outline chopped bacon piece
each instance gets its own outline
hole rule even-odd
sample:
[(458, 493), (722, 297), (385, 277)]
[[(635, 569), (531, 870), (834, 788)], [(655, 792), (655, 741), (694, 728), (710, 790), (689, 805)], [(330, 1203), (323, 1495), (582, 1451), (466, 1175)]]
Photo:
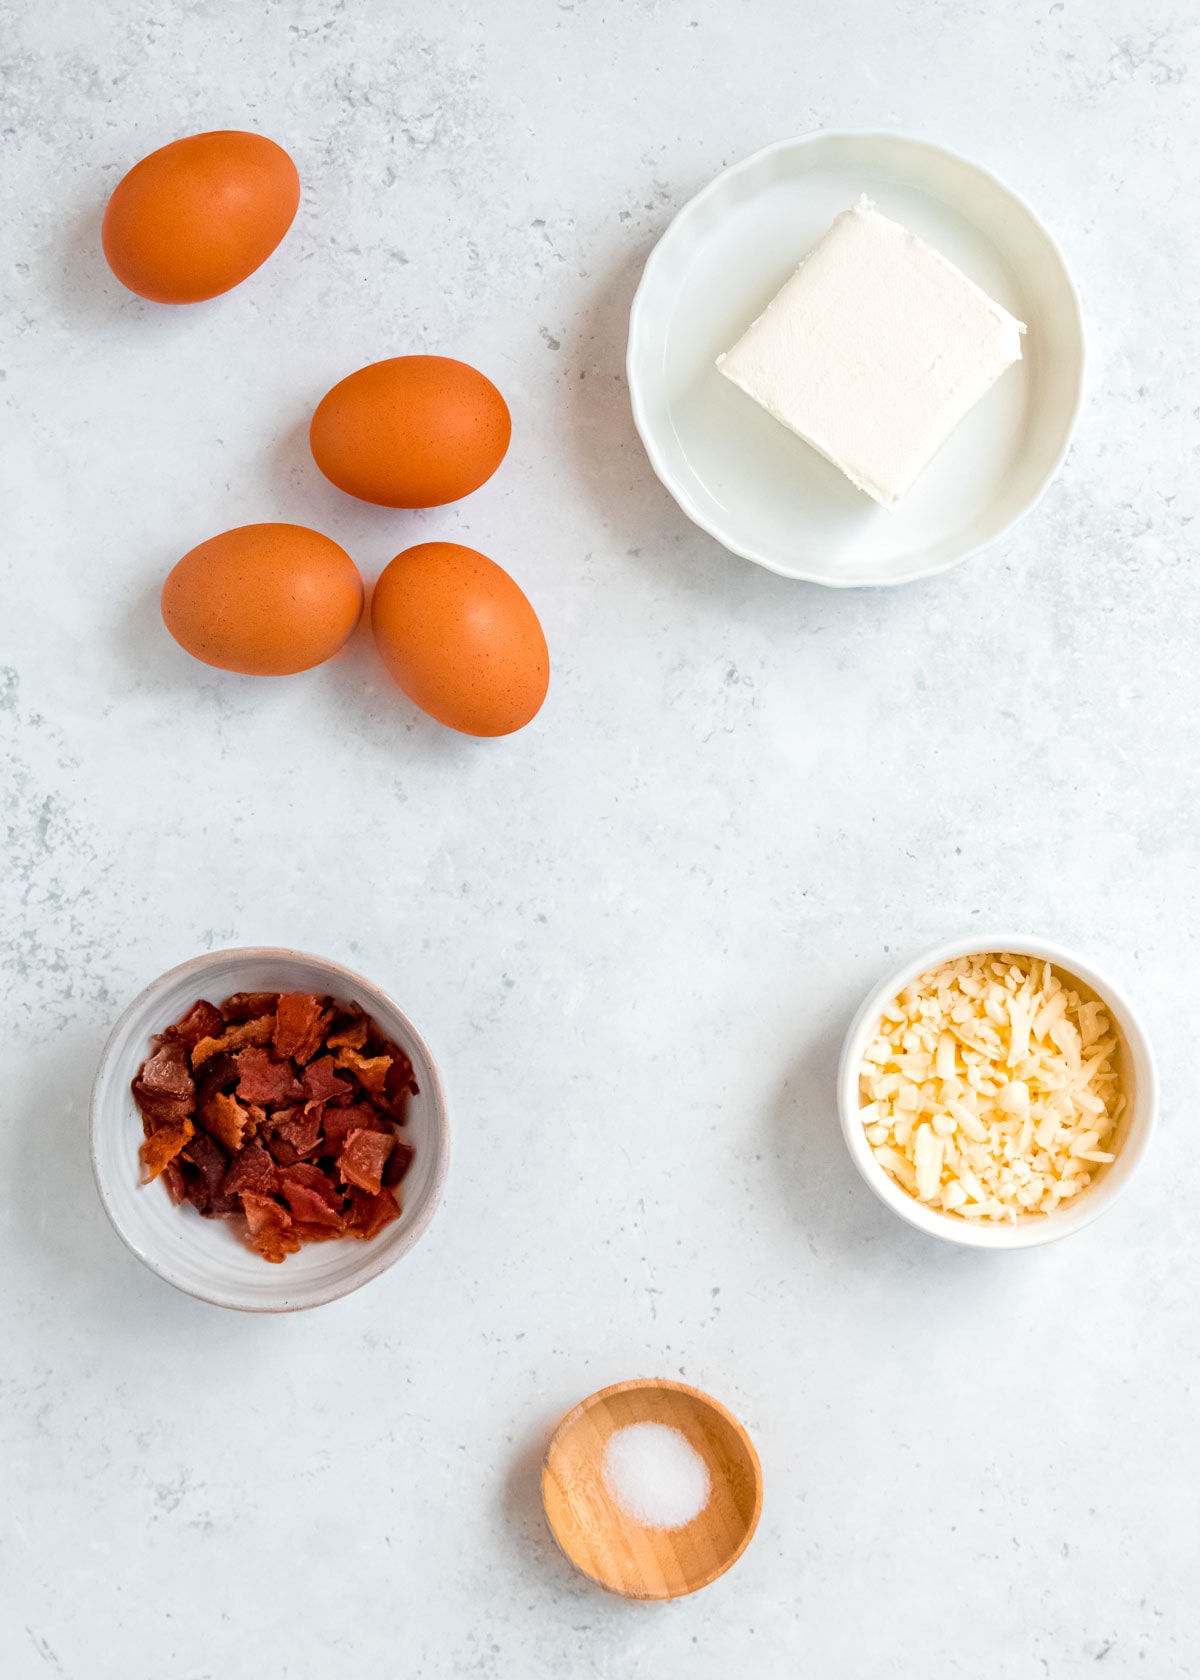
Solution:
[(331, 1051), (341, 1048), (346, 1048), (361, 1051), (366, 1043), (371, 1025), (369, 1017), (353, 1007), (348, 1013), (336, 1017), (325, 1041), (327, 1049)]
[(181, 1123), (191, 1117), (194, 1106), (194, 1098), (165, 1096), (143, 1089), (140, 1079), (135, 1079), (132, 1088), (135, 1101), (142, 1116), (144, 1129), (147, 1134), (157, 1126)]
[(210, 1191), (215, 1192), (220, 1186), (228, 1167), (228, 1158), (225, 1152), (206, 1130), (197, 1130), (183, 1152), (183, 1158), (196, 1167), (200, 1176)]
[(338, 1171), (343, 1181), (371, 1194), (376, 1194), (381, 1190), (383, 1169), (395, 1142), (394, 1136), (377, 1131), (358, 1130), (350, 1134), (337, 1160)]
[(340, 1207), (343, 1198), (341, 1191), (329, 1174), (313, 1163), (300, 1163), (288, 1170), (287, 1176), (295, 1182), (322, 1193), (333, 1205)]
[(185, 1180), (177, 1158), (167, 1163), (161, 1175), (173, 1203), (178, 1205), (187, 1199)]
[(276, 1190), (278, 1181), (275, 1164), (262, 1146), (257, 1141), (242, 1149), (232, 1160), (221, 1186), (222, 1194), (232, 1196), (248, 1191), (264, 1196), (272, 1194)]
[(325, 1153), (336, 1158), (341, 1152), (349, 1135), (356, 1130), (373, 1130), (379, 1124), (375, 1112), (368, 1103), (359, 1104), (338, 1108), (326, 1108), (324, 1116)]
[(299, 1250), (302, 1242), (292, 1229), (293, 1222), (290, 1213), (275, 1200), (249, 1192), (242, 1192), (241, 1199), (247, 1222), (249, 1242), (270, 1263), (281, 1263), (288, 1254)]
[(202, 1215), (209, 1217), (235, 1211), (235, 1204), (223, 1192), (222, 1188), (228, 1165), (228, 1158), (225, 1152), (205, 1130), (197, 1130), (178, 1159), (194, 1169), (184, 1179), (184, 1194)]
[(245, 1140), (246, 1129), (250, 1119), (248, 1110), (233, 1096), (219, 1091), (209, 1101), (199, 1115), (200, 1123), (231, 1155), (241, 1149)]
[(368, 1241), (388, 1224), (400, 1217), (401, 1206), (394, 1192), (386, 1187), (374, 1195), (354, 1187), (350, 1192), (350, 1210), (347, 1222), (347, 1233)]
[(174, 1098), (187, 1098), (193, 1095), (195, 1087), (187, 1062), (187, 1053), (185, 1047), (167, 1042), (153, 1056), (144, 1062), (138, 1072), (137, 1083), (146, 1093)]
[(392, 1056), (384, 1055), (373, 1058), (365, 1058), (353, 1049), (344, 1048), (337, 1051), (336, 1062), (338, 1066), (352, 1072), (364, 1089), (376, 1096), (383, 1093), (388, 1072), (392, 1064)]
[(392, 1057), (392, 1065), (388, 1072), (382, 1095), (376, 1099), (380, 1108), (399, 1124), (404, 1124), (408, 1095), (417, 1095), (418, 1089), (411, 1060), (395, 1043), (388, 1041), (383, 1044), (383, 1052)]
[(418, 1088), (411, 1059), (405, 1052), (392, 1042), (388, 1041), (383, 1046), (384, 1050), (392, 1059), (393, 1065), (388, 1077), (386, 1089), (389, 1095), (395, 1098), (407, 1093), (418, 1094)]
[(143, 1182), (151, 1182), (161, 1174), (168, 1164), (174, 1160), (194, 1133), (193, 1121), (186, 1117), (179, 1121), (162, 1125), (146, 1137), (141, 1147), (141, 1158), (143, 1170)]
[(266, 1048), (252, 1047), (240, 1051), (235, 1058), (238, 1071), (238, 1095), (243, 1101), (274, 1105), (294, 1102), (301, 1097), (302, 1091), (289, 1062), (276, 1060)]
[(294, 1117), (280, 1122), (277, 1117), (272, 1127), (276, 1137), (288, 1143), (295, 1152), (297, 1158), (309, 1156), (318, 1148), (322, 1135), (323, 1108), (319, 1103), (302, 1113), (295, 1110), (290, 1111)]
[(312, 1058), (320, 1044), (323, 1030), (329, 1018), (319, 997), (305, 993), (283, 993), (278, 998), (274, 1032), (274, 1046), (279, 1056), (306, 1063)]
[(383, 1184), (393, 1188), (401, 1182), (407, 1174), (416, 1153), (414, 1148), (405, 1138), (396, 1138), (394, 1148), (386, 1163), (383, 1175)]
[(201, 1040), (192, 1050), (192, 1065), (195, 1069), (212, 1056), (220, 1052), (232, 1052), (249, 1045), (264, 1045), (271, 1041), (274, 1031), (274, 1016), (267, 1015), (242, 1023), (229, 1026), (220, 1037), (209, 1037)]
[(260, 1017), (274, 1014), (278, 998), (278, 992), (238, 992), (225, 999), (221, 1006), (220, 1015), (226, 1023), (243, 1023)]
[(317, 1168), (302, 1163), (280, 1172), (280, 1189), (294, 1216), (306, 1222), (342, 1228), (341, 1198), (331, 1180)]
[(303, 1093), (309, 1104), (324, 1102), (350, 1094), (353, 1088), (350, 1082), (338, 1076), (333, 1058), (327, 1055), (323, 1055), (307, 1064), (301, 1082)]
[(189, 1052), (202, 1038), (220, 1033), (223, 1029), (223, 1016), (208, 1000), (197, 1000), (180, 1020), (167, 1028), (162, 1036), (165, 1041), (178, 1044)]
[(219, 1052), (205, 1061), (195, 1074), (196, 1107), (201, 1109), (216, 1091), (232, 1089), (236, 1083), (238, 1075), (237, 1063), (233, 1056), (225, 1052)]
[(302, 1222), (328, 1226), (340, 1233), (345, 1228), (341, 1214), (316, 1191), (291, 1181), (286, 1170), (281, 1177), (281, 1190), (294, 1216)]

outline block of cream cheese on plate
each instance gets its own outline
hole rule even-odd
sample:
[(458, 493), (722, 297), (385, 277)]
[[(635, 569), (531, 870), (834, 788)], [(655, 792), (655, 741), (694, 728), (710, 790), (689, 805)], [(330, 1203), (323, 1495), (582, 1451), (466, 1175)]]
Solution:
[(910, 487), (958, 424), (1009, 367), (1020, 360), (1024, 326), (940, 254), (896, 222), (882, 216), (864, 196), (858, 207), (844, 212), (758, 318), (717, 364), (723, 374), (880, 504), (891, 505)]

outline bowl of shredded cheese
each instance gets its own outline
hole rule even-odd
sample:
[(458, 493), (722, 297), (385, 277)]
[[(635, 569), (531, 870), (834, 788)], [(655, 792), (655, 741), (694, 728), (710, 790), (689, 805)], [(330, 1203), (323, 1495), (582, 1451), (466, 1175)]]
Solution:
[(871, 993), (858, 1013), (844, 1043), (838, 1083), (840, 1121), (851, 1155), (871, 1190), (908, 1222), (937, 1237), (980, 1248), (1025, 1248), (1080, 1230), (1106, 1209), (1128, 1181), (1150, 1142), (1157, 1113), (1157, 1080), (1152, 1048), (1134, 1008), (1120, 990), (1073, 953), (1027, 936), (974, 937), (928, 951)]

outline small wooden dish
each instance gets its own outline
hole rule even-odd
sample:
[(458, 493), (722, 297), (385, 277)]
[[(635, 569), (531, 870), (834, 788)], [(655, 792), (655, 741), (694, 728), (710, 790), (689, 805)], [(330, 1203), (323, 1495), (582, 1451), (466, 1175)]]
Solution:
[[(718, 1578), (737, 1561), (753, 1536), (762, 1508), (762, 1473), (757, 1453), (745, 1429), (723, 1405), (694, 1387), (666, 1380), (636, 1379), (599, 1390), (563, 1417), (548, 1447), (542, 1473), (542, 1498), (551, 1530), (570, 1562), (607, 1590), (636, 1599), (670, 1600), (695, 1592)], [(647, 1529), (624, 1512), (607, 1493), (602, 1472), (605, 1447), (614, 1430), (645, 1421), (677, 1428), (707, 1463), (712, 1489), (705, 1508), (689, 1523), (677, 1529)]]

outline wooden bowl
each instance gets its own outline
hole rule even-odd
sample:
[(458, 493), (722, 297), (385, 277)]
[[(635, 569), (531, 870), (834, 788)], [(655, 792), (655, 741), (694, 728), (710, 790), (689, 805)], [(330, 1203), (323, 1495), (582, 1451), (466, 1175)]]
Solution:
[[(636, 1599), (667, 1600), (690, 1594), (714, 1581), (734, 1564), (751, 1541), (763, 1504), (760, 1460), (746, 1431), (725, 1407), (696, 1388), (669, 1380), (639, 1379), (608, 1386), (587, 1398), (562, 1419), (548, 1447), (542, 1472), (542, 1496), (550, 1527), (563, 1552), (580, 1570), (609, 1591)], [(608, 1494), (601, 1471), (608, 1438), (616, 1429), (646, 1421), (677, 1428), (706, 1462), (712, 1483), (707, 1505), (686, 1525), (673, 1529), (647, 1529), (623, 1511)]]

